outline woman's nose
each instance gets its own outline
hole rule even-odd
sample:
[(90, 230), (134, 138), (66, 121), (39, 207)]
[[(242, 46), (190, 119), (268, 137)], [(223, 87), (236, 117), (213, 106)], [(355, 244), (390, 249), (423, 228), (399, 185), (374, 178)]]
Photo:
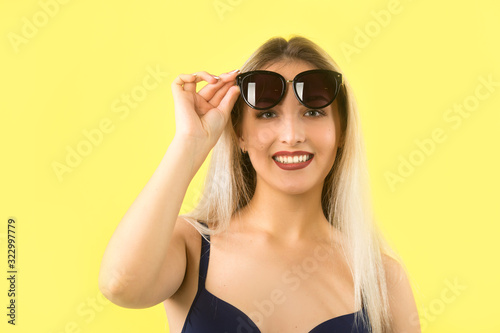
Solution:
[(305, 138), (305, 134), (304, 127), (302, 123), (300, 118), (295, 114), (290, 114), (283, 117), (283, 121), (281, 122), (280, 137), (281, 142), (293, 146), (297, 144), (297, 143), (304, 142)]
[(293, 146), (300, 142), (304, 142), (305, 138), (305, 129), (302, 117), (299, 113), (301, 106), (290, 86), (289, 85), (285, 95), (279, 106), (283, 109), (279, 132), (281, 142), (288, 145)]

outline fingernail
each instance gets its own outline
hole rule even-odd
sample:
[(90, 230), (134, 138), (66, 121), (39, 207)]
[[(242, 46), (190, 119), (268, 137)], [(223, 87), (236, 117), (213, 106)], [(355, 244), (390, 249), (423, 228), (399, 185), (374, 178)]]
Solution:
[(237, 72), (241, 72), (239, 71), (241, 70), (238, 69), (234, 70), (228, 73), (229, 74)]

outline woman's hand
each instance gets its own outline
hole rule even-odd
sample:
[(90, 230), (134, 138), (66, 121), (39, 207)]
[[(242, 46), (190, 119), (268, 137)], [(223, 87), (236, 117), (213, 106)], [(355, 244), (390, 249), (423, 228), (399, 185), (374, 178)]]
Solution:
[[(216, 144), (225, 127), (230, 115), (232, 109), (239, 95), (239, 87), (234, 84), (238, 71), (231, 72), (222, 74), (217, 78), (204, 71), (193, 74), (182, 74), (177, 77), (172, 84), (172, 88), (175, 110), (176, 131), (175, 136), (181, 138), (194, 140), (204, 145), (209, 145), (210, 149)], [(201, 81), (206, 81), (207, 85), (202, 88), (198, 93), (196, 90), (196, 84)]]

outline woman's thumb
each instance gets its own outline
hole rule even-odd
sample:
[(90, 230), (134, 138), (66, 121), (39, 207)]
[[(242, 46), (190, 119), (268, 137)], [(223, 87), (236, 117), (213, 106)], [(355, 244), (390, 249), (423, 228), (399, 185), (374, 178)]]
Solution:
[(239, 87), (237, 86), (232, 86), (227, 92), (223, 99), (222, 100), (219, 104), (218, 109), (222, 111), (225, 116), (228, 117), (239, 95), (240, 91)]
[(232, 86), (228, 91), (220, 103), (218, 107), (210, 110), (201, 118), (206, 125), (205, 129), (209, 132), (209, 136), (220, 135), (222, 132), (229, 118), (232, 109), (239, 95), (239, 86)]

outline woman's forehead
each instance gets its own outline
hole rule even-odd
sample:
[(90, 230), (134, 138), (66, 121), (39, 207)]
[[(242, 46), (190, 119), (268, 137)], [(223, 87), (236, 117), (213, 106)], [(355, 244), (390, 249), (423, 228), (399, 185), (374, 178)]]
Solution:
[(280, 73), (285, 72), (296, 72), (297, 74), (304, 71), (313, 69), (317, 69), (317, 67), (307, 62), (301, 60), (297, 60), (282, 60), (275, 62), (270, 63), (266, 65), (260, 69), (265, 70), (272, 71)]

